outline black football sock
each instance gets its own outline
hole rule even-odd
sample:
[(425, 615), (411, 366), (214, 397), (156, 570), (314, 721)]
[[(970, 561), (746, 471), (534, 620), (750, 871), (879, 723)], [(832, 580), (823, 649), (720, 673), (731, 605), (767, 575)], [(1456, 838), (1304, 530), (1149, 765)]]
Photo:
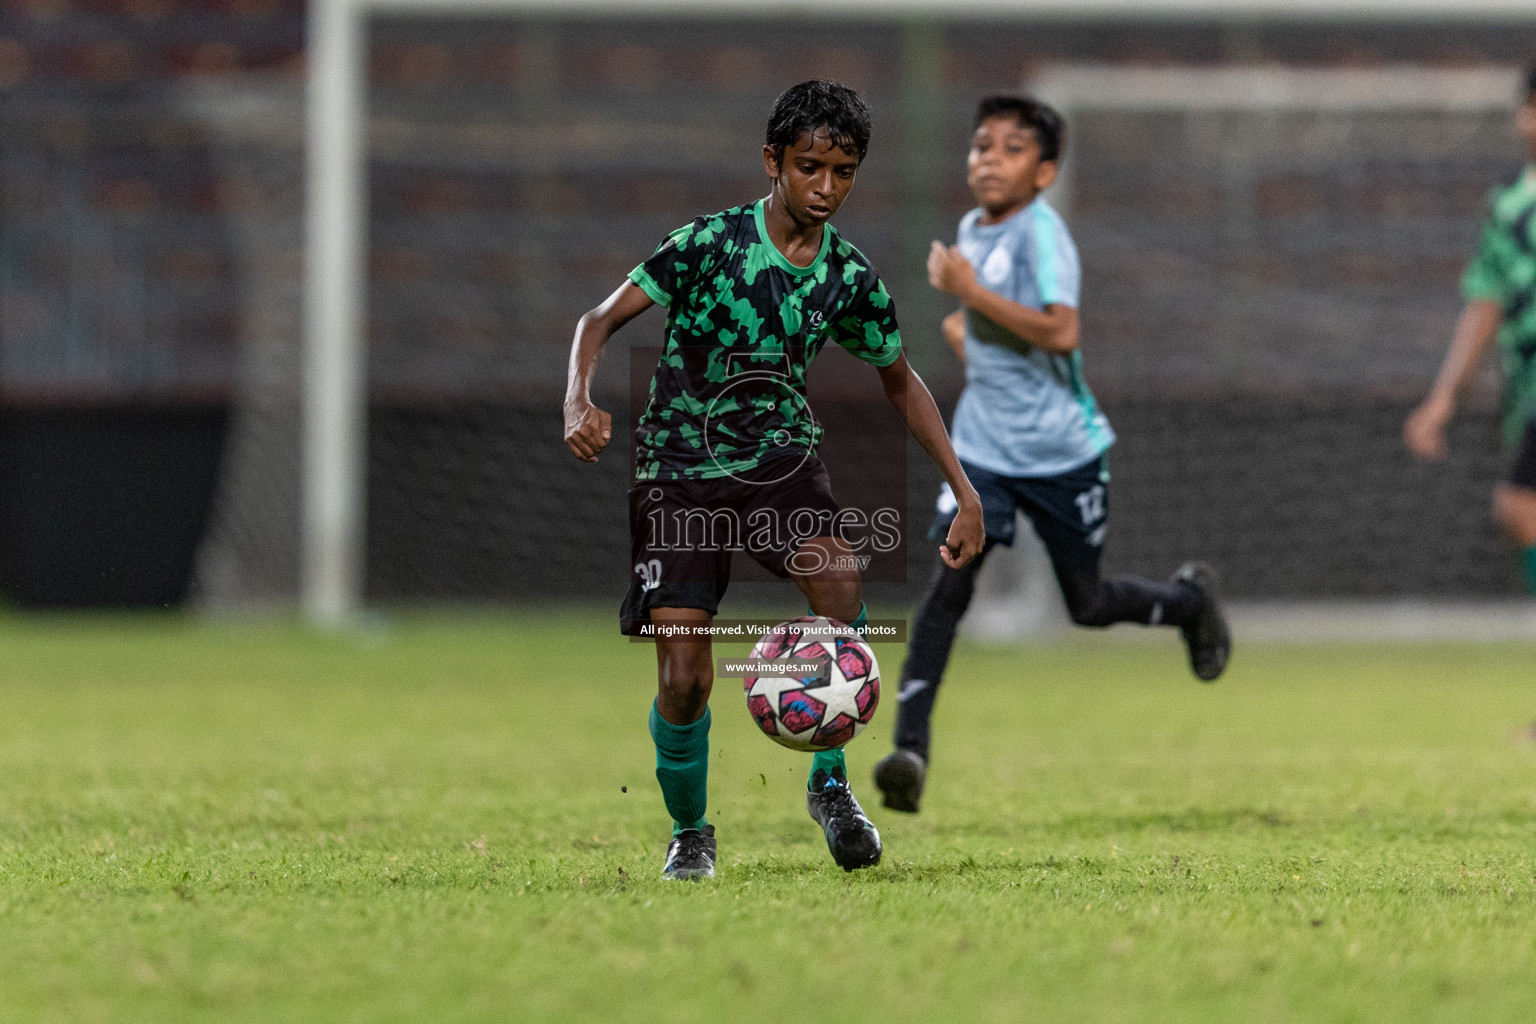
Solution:
[(1157, 583), (1138, 576), (1122, 575), (1099, 578), (1096, 572), (1063, 572), (1058, 569), (1058, 576), (1069, 613), (1075, 624), (1099, 628), (1120, 622), (1132, 622), (1148, 625), (1182, 626), (1191, 622), (1198, 611), (1199, 599), (1191, 589), (1175, 583)]
[(995, 542), (989, 540), (978, 556), (961, 569), (952, 569), (940, 562), (912, 624), (907, 658), (902, 670), (897, 699), (896, 748), (912, 751), (927, 760), (930, 746), (930, 718), (959, 624), (974, 594), (975, 581), (984, 560)]
[(916, 679), (903, 679), (897, 695), (897, 719), (894, 738), (894, 744), (896, 748), (913, 752), (928, 761), (931, 736), (930, 720), (937, 693), (937, 683), (928, 680)]

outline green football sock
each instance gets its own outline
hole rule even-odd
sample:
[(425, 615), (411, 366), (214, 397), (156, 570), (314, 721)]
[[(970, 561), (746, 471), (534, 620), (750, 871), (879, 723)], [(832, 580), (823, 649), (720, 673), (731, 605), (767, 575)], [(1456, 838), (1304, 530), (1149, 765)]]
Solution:
[[(862, 636), (868, 626), (867, 604), (861, 602), (861, 607), (858, 616), (847, 624)], [(808, 606), (807, 610), (809, 614), (813, 616), (817, 614), (814, 609)]]
[(846, 782), (846, 764), (843, 748), (839, 747), (831, 750), (816, 752), (813, 756), (810, 779), (808, 779), (808, 788), (818, 770), (825, 771), (829, 777), (835, 767), (841, 772), (842, 779)]
[(650, 732), (656, 747), (656, 774), (667, 810), (674, 819), (674, 834), (684, 829), (704, 827), (707, 796), (708, 742), (711, 715), (708, 707), (698, 720), (688, 725), (678, 726), (663, 720), (654, 701), (649, 718)]
[(1536, 546), (1525, 549), (1522, 553), (1522, 558), (1527, 576), (1528, 590), (1536, 596)]
[[(809, 777), (813, 779), (817, 770), (825, 771), (830, 776), (834, 768), (841, 772), (842, 778), (846, 781), (846, 764), (844, 750), (840, 747), (832, 750), (814, 753)], [(867, 605), (861, 602), (861, 606), (858, 616), (847, 625), (862, 636), (868, 625)]]

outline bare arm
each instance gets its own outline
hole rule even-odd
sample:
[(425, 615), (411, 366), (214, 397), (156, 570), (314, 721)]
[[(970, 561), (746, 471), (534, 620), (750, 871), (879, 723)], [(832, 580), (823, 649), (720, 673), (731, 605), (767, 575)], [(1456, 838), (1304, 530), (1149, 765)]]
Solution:
[(1438, 460), (1446, 456), (1445, 430), (1454, 414), (1458, 401), (1496, 335), (1503, 319), (1502, 307), (1495, 301), (1483, 299), (1468, 303), (1458, 320), (1451, 344), (1428, 396), (1410, 415), (1404, 425), (1404, 441), (1410, 452), (1421, 459)]
[(987, 289), (977, 280), (974, 269), (956, 247), (947, 247), (936, 241), (931, 246), (928, 262), (928, 276), (933, 287), (959, 298), (966, 307), (985, 316), (1015, 335), (1028, 345), (1055, 354), (1068, 354), (1079, 346), (1078, 310), (1070, 306), (1050, 304), (1042, 311), (1022, 305)]
[(889, 366), (879, 369), (882, 387), (887, 398), (906, 422), (911, 433), (942, 472), (958, 501), (959, 511), (940, 550), (941, 559), (952, 568), (961, 568), (980, 552), (985, 540), (980, 499), (960, 465), (951, 445), (940, 414), (927, 388), (902, 354)]
[(582, 316), (576, 328), (569, 361), (567, 390), (564, 402), (565, 441), (575, 456), (585, 462), (594, 462), (611, 439), (612, 427), (611, 415), (591, 404), (590, 387), (599, 359), (608, 340), (623, 326), (654, 304), (650, 297), (631, 281), (627, 281), (599, 306)]
[(962, 366), (966, 364), (966, 358), (964, 342), (965, 320), (965, 310), (961, 308), (943, 319), (941, 327), (944, 338), (955, 354)]

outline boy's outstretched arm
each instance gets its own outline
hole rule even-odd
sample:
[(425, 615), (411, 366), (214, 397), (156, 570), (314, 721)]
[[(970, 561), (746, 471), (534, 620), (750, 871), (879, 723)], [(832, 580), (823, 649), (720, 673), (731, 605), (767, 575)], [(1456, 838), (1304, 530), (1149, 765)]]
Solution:
[(654, 304), (653, 300), (632, 282), (627, 281), (600, 305), (582, 316), (576, 328), (569, 361), (567, 390), (564, 401), (564, 439), (574, 455), (583, 461), (594, 463), (611, 438), (612, 416), (591, 403), (590, 388), (599, 358), (609, 338), (628, 322)]
[(1459, 396), (1470, 381), (1502, 322), (1503, 310), (1499, 302), (1479, 298), (1467, 304), (1458, 320), (1450, 347), (1428, 396), (1407, 418), (1403, 430), (1405, 446), (1420, 459), (1439, 460), (1446, 456), (1445, 430), (1454, 414)]
[(901, 353), (893, 363), (878, 370), (885, 396), (903, 417), (911, 433), (942, 472), (958, 501), (959, 510), (940, 549), (941, 558), (950, 568), (961, 568), (981, 551), (985, 539), (980, 498), (961, 467), (952, 447), (940, 414), (926, 386)]
[(977, 279), (974, 269), (958, 248), (934, 241), (931, 246), (927, 266), (930, 284), (937, 289), (958, 298), (966, 307), (981, 314), (1021, 339), (1020, 351), (1033, 347), (1050, 353), (1065, 355), (1077, 349), (1079, 340), (1079, 317), (1076, 308), (1060, 304), (1050, 304), (1042, 311), (1018, 303), (988, 289)]

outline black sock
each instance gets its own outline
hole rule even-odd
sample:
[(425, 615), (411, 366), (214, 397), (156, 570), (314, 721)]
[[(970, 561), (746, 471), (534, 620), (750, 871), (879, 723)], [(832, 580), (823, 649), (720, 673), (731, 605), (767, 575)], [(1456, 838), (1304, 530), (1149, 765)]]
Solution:
[(959, 624), (973, 596), (976, 577), (994, 542), (988, 541), (982, 552), (963, 568), (957, 570), (940, 563), (913, 621), (907, 658), (903, 667), (897, 696), (896, 748), (915, 752), (927, 762), (930, 746), (930, 718)]
[(1122, 575), (1099, 578), (1096, 571), (1064, 572), (1058, 568), (1058, 575), (1071, 619), (1078, 625), (1101, 627), (1120, 622), (1134, 622), (1146, 625), (1182, 626), (1191, 622), (1198, 609), (1198, 599), (1191, 589), (1177, 583), (1157, 583), (1138, 576)]
[(928, 761), (931, 738), (930, 720), (937, 694), (937, 683), (927, 680), (903, 680), (897, 695), (897, 719), (894, 740), (894, 745), (899, 749), (913, 752)]

